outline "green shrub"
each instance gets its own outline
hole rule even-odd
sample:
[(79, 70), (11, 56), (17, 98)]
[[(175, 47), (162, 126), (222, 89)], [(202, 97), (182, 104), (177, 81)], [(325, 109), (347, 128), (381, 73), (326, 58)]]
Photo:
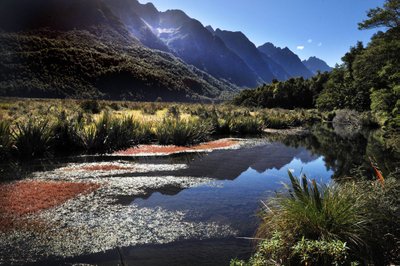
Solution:
[(357, 182), (350, 181), (343, 183), (326, 186), (318, 186), (314, 180), (310, 184), (304, 175), (300, 181), (289, 172), (291, 186), (286, 193), (279, 193), (265, 204), (265, 208), (261, 213), (262, 221), (257, 234), (257, 239), (262, 239), (258, 246), (257, 251), (247, 264), (238, 264), (238, 260), (232, 261), (233, 265), (272, 265), (276, 264), (293, 265), (355, 265), (359, 262), (376, 265), (399, 264), (400, 222), (399, 215), (400, 197), (400, 183), (394, 179), (387, 179), (383, 186), (379, 183), (367, 181)]
[(267, 128), (278, 129), (287, 129), (291, 127), (292, 127), (293, 121), (292, 119), (284, 119), (276, 117), (270, 116), (272, 117), (266, 117), (264, 121), (265, 125)]
[(81, 102), (80, 106), (85, 112), (94, 113), (92, 114), (97, 114), (101, 112), (101, 107), (98, 101), (96, 100), (86, 100), (82, 102)]
[(120, 119), (114, 118), (106, 111), (99, 119), (99, 120), (88, 126), (82, 128), (79, 135), (86, 150), (91, 153), (104, 153), (111, 152), (136, 145), (143, 137), (143, 131), (139, 131), (140, 127), (133, 119), (132, 117), (127, 117)]
[(279, 129), (287, 129), (287, 128), (303, 126), (321, 120), (321, 117), (319, 117), (319, 114), (310, 110), (285, 110), (281, 109), (273, 110), (269, 109), (264, 111), (260, 114), (264, 121), (264, 125), (268, 128)]
[(10, 123), (9, 123), (5, 121), (0, 121), (0, 159), (4, 159), (8, 157), (11, 149), (12, 143), (12, 139), (10, 127)]
[[(258, 244), (256, 253), (250, 258), (249, 262), (240, 261), (236, 259), (231, 261), (231, 266), (276, 265), (348, 265), (348, 249), (347, 244), (339, 240), (308, 240), (303, 237), (300, 241), (296, 242), (289, 250), (285, 242), (280, 233), (274, 232), (271, 238), (262, 241)], [(286, 252), (288, 252), (293, 258), (289, 263), (283, 258)]]
[(74, 122), (80, 119), (71, 119), (67, 118), (65, 112), (62, 112), (58, 118), (52, 129), (54, 134), (53, 145), (54, 150), (59, 153), (66, 153), (70, 152), (77, 151), (83, 148), (82, 142), (79, 136), (79, 127), (82, 127), (82, 124), (79, 122)]
[(175, 105), (172, 105), (168, 108), (167, 113), (167, 117), (173, 118), (175, 119), (179, 119), (180, 117), (180, 111), (179, 107)]
[(15, 128), (12, 133), (12, 136), (15, 144), (15, 151), (18, 158), (27, 160), (45, 156), (49, 152), (53, 138), (52, 131), (48, 124), (48, 121), (40, 121), (35, 123), (33, 119), (29, 119), (25, 124), (17, 123)]
[(346, 262), (348, 254), (348, 248), (345, 243), (339, 240), (333, 240), (329, 241), (323, 240), (308, 240), (303, 237), (301, 241), (297, 242), (292, 248), (293, 252), (292, 251), (293, 256), (300, 258), (301, 263), (305, 265), (342, 265)]
[(354, 193), (355, 187), (346, 189), (342, 189), (338, 186), (333, 186), (319, 188), (314, 180), (310, 185), (304, 175), (300, 182), (289, 172), (292, 187), (288, 195), (279, 195), (269, 202), (269, 203), (275, 211), (263, 215), (263, 222), (259, 232), (260, 236), (266, 237), (271, 230), (281, 232), (283, 237), (290, 243), (294, 243), (304, 237), (310, 240), (341, 240), (358, 249), (363, 249), (366, 245), (365, 237), (367, 228), (366, 227), (367, 219), (362, 210), (362, 202), (359, 195)]
[(198, 121), (188, 121), (177, 119), (170, 119), (166, 118), (156, 127), (155, 134), (156, 138), (159, 144), (164, 145), (169, 145), (171, 144), (181, 146), (197, 144), (206, 141), (208, 139), (212, 132), (211, 126), (209, 124)]
[(261, 122), (258, 118), (250, 116), (238, 116), (240, 117), (235, 117), (229, 121), (229, 125), (230, 131), (233, 134), (243, 135), (250, 134), (258, 134), (262, 132), (263, 128), (263, 126)]

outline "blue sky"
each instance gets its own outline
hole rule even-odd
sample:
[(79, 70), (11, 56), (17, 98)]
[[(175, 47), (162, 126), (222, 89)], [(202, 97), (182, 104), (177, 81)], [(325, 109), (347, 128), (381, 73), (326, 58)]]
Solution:
[(152, 2), (161, 12), (170, 9), (181, 9), (191, 17), (196, 18), (205, 25), (210, 25), (216, 28), (235, 31), (243, 31), (257, 46), (269, 41), (280, 47), (286, 46), (299, 55), (302, 60), (314, 55), (323, 59), (333, 66), (341, 61), (340, 58), (359, 40), (367, 43), (371, 36), (377, 30), (359, 31), (356, 24), (365, 18), (367, 10), (382, 5), (385, 0), (251, 0), (247, 1), (225, 0), (140, 0), (141, 3)]

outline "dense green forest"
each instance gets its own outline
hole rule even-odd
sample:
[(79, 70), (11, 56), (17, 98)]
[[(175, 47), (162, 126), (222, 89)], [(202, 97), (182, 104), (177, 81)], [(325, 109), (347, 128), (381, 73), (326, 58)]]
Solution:
[(383, 30), (375, 34), (366, 46), (359, 42), (342, 57), (342, 64), (338, 65), (329, 73), (319, 73), (310, 79), (294, 78), (284, 82), (275, 81), (271, 84), (266, 84), (254, 90), (246, 90), (242, 92), (232, 101), (236, 104), (251, 107), (261, 107), (266, 108), (279, 107), (292, 109), (297, 108), (316, 108), (326, 111), (338, 109), (354, 109), (358, 111), (372, 111), (378, 119), (380, 124), (397, 129), (400, 125), (400, 11), (400, 0), (391, 0), (386, 2), (383, 8), (371, 9), (368, 13), (368, 18), (359, 24), (359, 29), (383, 28)]

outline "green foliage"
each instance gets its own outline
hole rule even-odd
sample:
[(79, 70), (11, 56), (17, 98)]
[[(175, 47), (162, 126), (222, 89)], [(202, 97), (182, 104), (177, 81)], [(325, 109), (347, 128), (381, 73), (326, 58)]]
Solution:
[(180, 112), (179, 107), (175, 105), (171, 105), (168, 109), (167, 112), (167, 116), (168, 116), (175, 119), (179, 119), (180, 117)]
[(108, 112), (104, 112), (99, 120), (90, 125), (81, 128), (79, 135), (86, 151), (93, 153), (105, 153), (131, 147), (137, 144), (144, 139), (143, 134), (147, 133), (148, 128), (141, 128), (139, 124), (134, 121), (132, 117), (126, 117), (121, 119), (113, 118)]
[(101, 26), (91, 26), (89, 30), (72, 30), (59, 32), (48, 29), (37, 30), (33, 32), (16, 32), (12, 33), (4, 32), (0, 33), (0, 53), (4, 56), (0, 57), (0, 96), (60, 98), (74, 98), (91, 99), (95, 98), (112, 99), (144, 100), (153, 101), (161, 97), (166, 101), (208, 101), (226, 96), (222, 94), (230, 94), (237, 89), (230, 83), (218, 80), (209, 75), (194, 69), (172, 55), (145, 48), (130, 37)]
[(52, 132), (48, 121), (37, 121), (31, 118), (27, 123), (23, 124), (18, 123), (12, 133), (15, 149), (17, 156), (21, 159), (28, 160), (36, 158), (45, 156), (49, 152), (53, 138)]
[(292, 78), (284, 82), (275, 82), (271, 84), (265, 84), (255, 90), (244, 90), (232, 100), (234, 104), (243, 106), (252, 107), (273, 108), (277, 107), (289, 109), (300, 108), (312, 108), (314, 105), (314, 101), (315, 95), (323, 89), (324, 82), (328, 77), (328, 73), (319, 73), (318, 75), (308, 80), (304, 80), (303, 78)]
[(191, 145), (200, 143), (206, 141), (212, 133), (211, 125), (197, 121), (186, 120), (166, 118), (162, 122), (157, 125), (155, 132), (156, 139), (157, 139), (159, 144), (164, 145), (169, 145), (171, 144), (179, 146)]
[(83, 126), (77, 122), (78, 120), (76, 117), (72, 118), (68, 118), (65, 112), (61, 112), (58, 118), (56, 123), (54, 124), (52, 129), (54, 137), (53, 140), (53, 147), (56, 152), (67, 153), (77, 151), (82, 149), (83, 147), (81, 140), (79, 136), (79, 128)]
[(229, 129), (232, 135), (233, 134), (245, 135), (248, 134), (259, 134), (261, 133), (263, 129), (263, 125), (259, 118), (250, 116), (238, 116), (240, 117), (235, 117), (229, 120)]
[(346, 263), (348, 252), (348, 248), (345, 243), (339, 240), (328, 241), (320, 240), (307, 240), (303, 237), (301, 241), (297, 242), (292, 248), (293, 250), (293, 255), (299, 257), (302, 264), (309, 265), (342, 265)]
[(101, 112), (101, 107), (98, 101), (96, 100), (83, 100), (80, 105), (82, 109), (86, 112), (89, 112), (93, 114), (97, 114)]
[(0, 159), (6, 159), (9, 155), (11, 149), (12, 143), (12, 139), (10, 127), (10, 123), (9, 123), (6, 121), (0, 121)]
[[(360, 24), (360, 29), (366, 29), (376, 27), (385, 27), (389, 29), (385, 32), (380, 32), (374, 35), (369, 44), (365, 47), (360, 41), (346, 53), (342, 58), (343, 63), (335, 67), (331, 73), (320, 73), (316, 76), (308, 80), (298, 79), (290, 79), (284, 82), (277, 82), (259, 87), (255, 90), (245, 90), (233, 99), (233, 104), (252, 107), (278, 107), (292, 109), (297, 107), (306, 108), (317, 108), (323, 111), (331, 111), (339, 109), (353, 109), (359, 111), (372, 111), (377, 118), (380, 125), (395, 130), (400, 127), (400, 86), (400, 35), (400, 17), (399, 12), (400, 0), (386, 0), (382, 8), (371, 9), (368, 14), (368, 19)], [(285, 125), (278, 125), (276, 127), (285, 127)], [(274, 119), (269, 123), (274, 124)]]
[(309, 110), (288, 110), (279, 109), (275, 110), (263, 110), (260, 114), (264, 122), (265, 128), (280, 129), (285, 129), (293, 127), (304, 126), (312, 123), (317, 121), (321, 121), (320, 115), (313, 111)]
[(396, 28), (400, 27), (400, 0), (386, 0), (384, 4), (383, 8), (378, 7), (370, 10), (367, 15), (368, 19), (358, 24), (360, 29), (369, 29), (379, 27)]
[(296, 178), (289, 172), (291, 185), (288, 189), (288, 193), (279, 193), (265, 204), (265, 208), (261, 213), (262, 222), (257, 233), (257, 239), (264, 239), (258, 243), (257, 253), (247, 262), (233, 260), (230, 265), (355, 265), (359, 262), (388, 265), (399, 261), (398, 246), (400, 235), (399, 203), (400, 185), (396, 179), (386, 179), (384, 186), (376, 182), (348, 182), (326, 186), (318, 186), (315, 181), (309, 182), (304, 175), (300, 180)]

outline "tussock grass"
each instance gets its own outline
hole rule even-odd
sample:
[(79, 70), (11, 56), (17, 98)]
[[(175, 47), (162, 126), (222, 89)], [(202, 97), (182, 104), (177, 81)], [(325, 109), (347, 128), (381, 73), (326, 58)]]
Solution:
[(150, 127), (145, 124), (141, 124), (138, 122), (134, 121), (133, 117), (129, 116), (121, 118), (115, 118), (108, 112), (104, 112), (96, 121), (86, 126), (81, 127), (78, 134), (86, 151), (92, 153), (105, 153), (131, 147), (141, 143), (145, 142), (150, 133)]
[(39, 157), (45, 156), (49, 151), (51, 147), (51, 143), (53, 139), (53, 135), (48, 121), (44, 120), (38, 122), (30, 118), (26, 124), (17, 123), (15, 128), (12, 133), (12, 136), (15, 148), (14, 152), (17, 154), (18, 158), (27, 160)]
[(350, 182), (325, 186), (319, 186), (315, 181), (309, 182), (305, 176), (299, 180), (289, 172), (291, 184), (286, 193), (279, 193), (273, 198), (266, 202), (260, 214), (262, 221), (257, 233), (257, 239), (262, 239), (259, 243), (257, 252), (248, 263), (236, 260), (231, 261), (233, 265), (350, 265), (355, 263), (376, 264), (388, 265), (392, 263), (397, 264), (399, 260), (398, 245), (400, 238), (399, 200), (400, 192), (400, 185), (397, 180), (387, 179), (384, 187), (378, 182)]
[(171, 118), (167, 118), (162, 121), (163, 122), (158, 124), (155, 130), (155, 135), (157, 140), (159, 144), (164, 145), (171, 145), (184, 146), (197, 144), (206, 141), (212, 133), (212, 128), (209, 124), (194, 120), (184, 120)]
[(0, 121), (0, 159), (6, 159), (9, 155), (11, 149), (12, 143), (12, 138), (10, 126), (10, 123), (6, 121)]
[(238, 116), (240, 117), (235, 117), (229, 120), (229, 129), (232, 134), (242, 135), (253, 134), (259, 134), (262, 132), (263, 128), (263, 124), (260, 120), (259, 118), (250, 116)]

